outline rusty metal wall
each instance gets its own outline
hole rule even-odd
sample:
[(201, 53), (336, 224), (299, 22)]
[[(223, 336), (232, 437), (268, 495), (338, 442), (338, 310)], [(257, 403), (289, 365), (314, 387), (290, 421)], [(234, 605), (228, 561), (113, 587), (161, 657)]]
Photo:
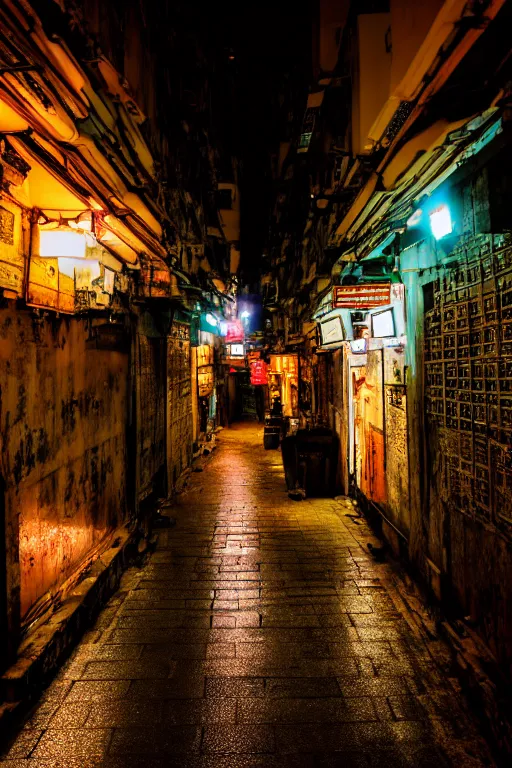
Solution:
[(486, 641), (503, 661), (512, 659), (512, 621), (508, 608), (512, 599), (512, 583), (510, 579), (510, 548), (512, 541), (512, 248), (504, 245), (502, 237), (482, 236), (471, 240), (461, 254), (459, 266), (448, 271), (434, 283), (434, 306), (425, 315), (424, 368), (428, 438), (429, 519), (428, 523), (429, 557), (440, 572), (465, 614), (473, 618)]
[(166, 339), (161, 337), (149, 337), (139, 333), (136, 337), (137, 416), (137, 439), (139, 486), (138, 496), (140, 502), (152, 492), (163, 493), (164, 489), (162, 483), (165, 471), (166, 455), (165, 403), (166, 399)]
[(174, 321), (167, 342), (167, 475), (169, 487), (171, 490), (182, 472), (190, 465), (192, 453), (193, 431), (191, 378), (190, 327), (187, 323)]
[(19, 621), (49, 589), (53, 590), (71, 575), (80, 563), (124, 518), (126, 510), (125, 486), (128, 353), (100, 350), (89, 347), (86, 321), (78, 319), (42, 319), (27, 311), (2, 309), (0, 313), (0, 436), (1, 474), (5, 488), (5, 510), (7, 569), (8, 625), (12, 637), (16, 638)]

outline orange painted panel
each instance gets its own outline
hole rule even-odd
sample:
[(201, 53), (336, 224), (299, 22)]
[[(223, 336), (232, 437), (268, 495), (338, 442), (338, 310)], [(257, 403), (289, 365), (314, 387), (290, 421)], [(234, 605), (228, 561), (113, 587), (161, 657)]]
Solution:
[(370, 352), (367, 366), (360, 370), (364, 373), (356, 384), (355, 405), (357, 439), (360, 469), (359, 487), (366, 497), (378, 504), (385, 504), (387, 498), (386, 493), (385, 462), (385, 446), (383, 426), (383, 389), (381, 357), (380, 351)]
[(369, 434), (370, 438), (369, 444), (370, 474), (370, 497), (376, 503), (385, 503), (387, 499), (386, 493), (385, 470), (385, 453), (384, 436), (382, 432), (378, 431), (370, 424)]

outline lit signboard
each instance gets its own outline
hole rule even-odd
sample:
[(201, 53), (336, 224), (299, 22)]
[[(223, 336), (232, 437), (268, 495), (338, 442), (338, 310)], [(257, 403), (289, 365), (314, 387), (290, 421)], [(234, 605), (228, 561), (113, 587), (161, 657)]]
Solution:
[(395, 326), (393, 312), (392, 308), (372, 315), (372, 335), (374, 338), (395, 337)]
[(226, 357), (244, 357), (244, 345), (237, 343), (235, 344), (231, 344), (226, 346)]
[(333, 308), (358, 309), (366, 309), (391, 304), (391, 283), (369, 283), (354, 285), (349, 285), (335, 286), (333, 289), (333, 300), (332, 304)]
[(251, 361), (250, 368), (250, 383), (253, 385), (266, 385), (268, 382), (267, 369), (267, 365), (264, 361), (260, 359)]

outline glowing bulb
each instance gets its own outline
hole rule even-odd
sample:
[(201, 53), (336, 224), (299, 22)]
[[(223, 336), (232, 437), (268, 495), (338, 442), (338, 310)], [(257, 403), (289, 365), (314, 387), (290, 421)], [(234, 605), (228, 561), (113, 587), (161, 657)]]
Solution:
[(248, 319), (250, 316), (250, 312), (249, 312), (245, 310), (241, 314), (241, 318), (244, 319)]
[(432, 233), (437, 241), (438, 240), (447, 235), (453, 232), (452, 222), (449, 209), (447, 205), (442, 205), (429, 214)]
[(207, 313), (205, 318), (207, 323), (208, 323), (213, 326), (216, 326), (217, 324), (217, 320), (211, 313)]

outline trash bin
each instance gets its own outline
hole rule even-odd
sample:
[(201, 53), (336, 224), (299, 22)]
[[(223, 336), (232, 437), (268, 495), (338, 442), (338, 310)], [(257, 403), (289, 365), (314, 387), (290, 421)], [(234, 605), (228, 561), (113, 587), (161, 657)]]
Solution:
[(310, 430), (298, 430), (295, 435), (290, 435), (283, 440), (282, 447), (283, 462), (288, 492), (295, 497), (305, 496), (328, 497), (334, 495), (335, 487), (338, 443), (337, 437), (330, 429), (318, 427)]
[(329, 497), (334, 495), (335, 489), (337, 457), (337, 436), (328, 428), (318, 427), (310, 430), (298, 430), (297, 435), (297, 445), (299, 472), (303, 479), (302, 483), (307, 496), (322, 497)]
[(266, 450), (278, 448), (280, 443), (282, 430), (282, 417), (267, 416), (265, 420), (263, 441), (264, 447)]

